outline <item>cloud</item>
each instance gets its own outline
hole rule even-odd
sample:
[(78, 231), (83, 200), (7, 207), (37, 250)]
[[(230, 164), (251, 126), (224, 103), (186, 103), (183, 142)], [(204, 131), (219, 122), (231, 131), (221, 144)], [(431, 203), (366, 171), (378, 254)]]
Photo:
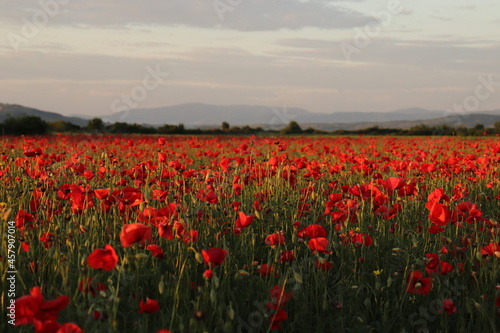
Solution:
[[(497, 55), (500, 51), (497, 41), (486, 39), (464, 39), (444, 34), (440, 39), (419, 39), (405, 40), (386, 38), (373, 39), (369, 46), (352, 56), (351, 66), (378, 66), (382, 68), (391, 68), (395, 67), (420, 69), (422, 71), (432, 70), (440, 72), (448, 71), (453, 72), (492, 73), (498, 66), (498, 59)], [(319, 59), (333, 63), (337, 66), (348, 65), (340, 47), (341, 42), (349, 43), (354, 45), (352, 40), (334, 40), (299, 38), (286, 38), (277, 40), (277, 44), (293, 49), (279, 51), (274, 55), (283, 57), (290, 54), (298, 58)]]
[(471, 10), (475, 10), (477, 9), (477, 5), (464, 5), (460, 6), (457, 6), (457, 8), (462, 9)]
[(8, 53), (4, 55), (0, 56), (0, 71), (2, 74), (2, 79), (21, 80), (72, 80), (76, 81), (107, 80), (141, 80), (147, 66), (154, 66), (157, 64), (167, 67), (166, 61), (133, 58), (125, 56), (121, 57), (105, 56), (106, 55), (61, 53), (52, 52), (50, 53), (34, 51), (26, 51), (19, 54)]
[(434, 19), (438, 20), (439, 21), (453, 21), (453, 19), (449, 17), (440, 16), (436, 15), (435, 15), (430, 16)]
[[(245, 31), (263, 31), (285, 29), (300, 29), (306, 27), (315, 27), (329, 29), (340, 29), (365, 25), (371, 18), (359, 13), (336, 5), (331, 1), (312, 1), (288, 0), (284, 1), (274, 0), (244, 0), (228, 2), (224, 0), (170, 0), (166, 1), (148, 0), (139, 1), (133, 0), (89, 0), (87, 1), (72, 1), (65, 5), (60, 5), (58, 12), (51, 20), (50, 24), (61, 24), (82, 27), (90, 27), (123, 28), (129, 25), (189, 26), (205, 28), (218, 28)], [(0, 10), (0, 16), (11, 23), (22, 25), (23, 17), (30, 19), (36, 11), (42, 10), (39, 6), (28, 0), (17, 0), (5, 5)]]

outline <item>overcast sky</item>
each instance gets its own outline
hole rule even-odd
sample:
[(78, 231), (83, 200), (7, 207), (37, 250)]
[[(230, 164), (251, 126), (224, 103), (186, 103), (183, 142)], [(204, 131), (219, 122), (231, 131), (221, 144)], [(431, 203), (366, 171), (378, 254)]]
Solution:
[[(144, 108), (198, 102), (222, 105), (245, 104), (304, 108), (310, 111), (326, 113), (348, 111), (387, 111), (411, 107), (446, 110), (465, 103), (474, 111), (500, 109), (500, 2), (492, 0), (476, 1), (454, 0), (371, 0), (330, 1), (324, 0), (100, 0), (0, 0), (0, 102), (20, 104), (63, 114), (105, 115), (127, 108)], [(484, 86), (488, 80), (498, 84)]]

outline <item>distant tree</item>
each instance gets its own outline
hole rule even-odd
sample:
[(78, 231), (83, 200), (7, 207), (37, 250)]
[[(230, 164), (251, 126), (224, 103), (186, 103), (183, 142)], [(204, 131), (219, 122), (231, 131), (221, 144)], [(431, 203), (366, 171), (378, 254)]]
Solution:
[(72, 123), (65, 121), (56, 121), (49, 123), (49, 127), (50, 131), (55, 132), (77, 132), (81, 130), (81, 127)]
[(1, 132), (6, 134), (15, 135), (39, 135), (48, 133), (49, 129), (49, 124), (39, 117), (38, 116), (28, 115), (29, 116), (15, 117), (8, 117), (1, 125), (2, 129)]
[(101, 118), (93, 118), (89, 120), (87, 126), (87, 130), (93, 132), (102, 132), (105, 128), (104, 122), (103, 122)]
[(223, 123), (222, 121), (222, 130), (224, 131), (228, 131), (230, 127), (230, 124), (228, 122), (224, 121)]
[(419, 125), (412, 126), (408, 131), (409, 134), (412, 135), (431, 135), (432, 133), (432, 128), (424, 124), (417, 124)]
[(302, 133), (302, 130), (299, 124), (295, 121), (290, 121), (288, 125), (279, 132), (282, 134), (293, 134)]
[(158, 128), (158, 133), (163, 134), (182, 134), (186, 133), (186, 131), (183, 123), (176, 125), (165, 124), (162, 126)]
[(494, 123), (494, 129), (495, 133), (496, 133), (500, 134), (500, 121), (498, 121)]
[(471, 130), (471, 134), (474, 135), (482, 135), (485, 130), (485, 128), (483, 124), (476, 124)]

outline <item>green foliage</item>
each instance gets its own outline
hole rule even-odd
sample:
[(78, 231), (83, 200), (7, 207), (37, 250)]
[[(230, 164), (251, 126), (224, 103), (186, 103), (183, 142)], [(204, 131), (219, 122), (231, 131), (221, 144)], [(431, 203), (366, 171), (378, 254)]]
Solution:
[(81, 131), (81, 127), (70, 122), (64, 121), (55, 121), (49, 123), (49, 130), (52, 132), (64, 133), (65, 132), (73, 132), (73, 133)]
[(186, 132), (185, 128), (183, 124), (176, 125), (172, 125), (166, 124), (158, 128), (158, 133), (161, 134), (185, 134)]
[(498, 122), (495, 122), (494, 127), (494, 129), (495, 133), (500, 134), (500, 121), (496, 121)]
[(110, 133), (119, 134), (156, 134), (158, 131), (153, 127), (148, 127), (144, 126), (134, 123), (135, 124), (130, 124), (123, 122), (117, 122), (113, 124), (106, 127), (106, 131)]
[(87, 126), (87, 130), (91, 132), (101, 132), (104, 130), (105, 126), (103, 120), (100, 118), (93, 118), (89, 120)]
[(48, 133), (49, 129), (49, 124), (37, 116), (27, 115), (29, 116), (15, 117), (8, 117), (0, 126), (0, 133), (10, 135), (40, 135)]
[(374, 135), (445, 136), (478, 136), (500, 134), (500, 122), (496, 122), (494, 128), (485, 128), (483, 124), (478, 124), (471, 128), (461, 125), (453, 126), (445, 124), (431, 126), (424, 124), (419, 124), (407, 129), (389, 128), (381, 128), (377, 126), (354, 130), (336, 130), (328, 132), (310, 127), (304, 130), (296, 121), (292, 121), (285, 127), (278, 131), (270, 130), (259, 127), (252, 127), (248, 125), (230, 127), (229, 122), (222, 122), (221, 128), (207, 129), (186, 129), (184, 124), (173, 125), (168, 123), (158, 127), (149, 126), (133, 123), (118, 122), (111, 124), (105, 124), (101, 118), (90, 119), (84, 128), (65, 121), (56, 121), (48, 123), (37, 116), (24, 116), (22, 117), (8, 117), (0, 126), (0, 133), (13, 135), (30, 134), (45, 134), (49, 132), (71, 132), (76, 133), (85, 130), (92, 133), (133, 134), (213, 134), (238, 135), (263, 133), (264, 134), (291, 134), (314, 135), (322, 134), (341, 135)]
[(288, 125), (280, 131), (280, 134), (298, 134), (302, 133), (302, 130), (299, 124), (295, 121), (290, 121)]

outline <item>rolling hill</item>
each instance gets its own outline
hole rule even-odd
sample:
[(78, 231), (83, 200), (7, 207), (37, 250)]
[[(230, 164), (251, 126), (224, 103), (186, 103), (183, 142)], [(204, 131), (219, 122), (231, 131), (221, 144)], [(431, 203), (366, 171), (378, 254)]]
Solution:
[(182, 123), (188, 127), (194, 127), (219, 126), (224, 121), (236, 126), (247, 125), (259, 125), (265, 128), (283, 127), (293, 120), (301, 124), (308, 123), (344, 123), (367, 122), (398, 121), (428, 119), (436, 119), (442, 117), (445, 112), (417, 108), (413, 108), (388, 112), (344, 112), (327, 114), (315, 113), (299, 108), (280, 108), (265, 106), (237, 105), (229, 105), (221, 106), (198, 103), (190, 103), (158, 108), (140, 109), (125, 111), (101, 117), (108, 122), (122, 122), (152, 124), (177, 124)]
[[(299, 108), (276, 108), (265, 106), (237, 105), (221, 106), (198, 103), (190, 103), (158, 108), (142, 109), (131, 110), (100, 117), (106, 123), (122, 122), (156, 126), (160, 126), (164, 124), (183, 124), (188, 128), (219, 128), (222, 122), (227, 122), (232, 126), (258, 126), (264, 129), (280, 129), (287, 125), (291, 120), (298, 122), (304, 129), (310, 127), (321, 130), (329, 131), (342, 129), (347, 130), (354, 130), (377, 126), (381, 128), (408, 128), (421, 124), (432, 126), (446, 124), (452, 126), (472, 127), (478, 124), (482, 124), (486, 127), (492, 127), (496, 121), (500, 121), (500, 110), (483, 111), (479, 113), (460, 115), (449, 115), (444, 111), (411, 108), (387, 112), (344, 112), (327, 114), (315, 113)], [(0, 123), (8, 117), (15, 117), (27, 115), (37, 116), (48, 122), (59, 121), (66, 121), (81, 126), (86, 126), (90, 117), (80, 116), (68, 116), (13, 104), (0, 104)]]
[(37, 109), (14, 104), (4, 104), (0, 103), (0, 122), (2, 122), (8, 117), (13, 117), (13, 118), (30, 115), (37, 116), (44, 120), (48, 122), (61, 121), (65, 121), (81, 126), (85, 126), (88, 121), (84, 119), (76, 117), (70, 117), (64, 116), (60, 114), (52, 112), (42, 111)]

